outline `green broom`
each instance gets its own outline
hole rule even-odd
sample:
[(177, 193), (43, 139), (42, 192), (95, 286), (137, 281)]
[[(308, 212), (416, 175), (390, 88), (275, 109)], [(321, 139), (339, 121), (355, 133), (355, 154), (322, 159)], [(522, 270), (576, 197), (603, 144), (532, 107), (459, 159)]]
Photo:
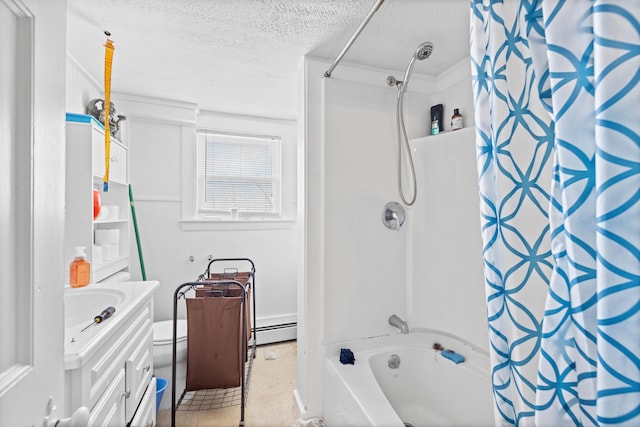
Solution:
[(146, 281), (146, 275), (143, 258), (142, 250), (140, 241), (138, 228), (133, 197), (132, 192), (132, 188), (130, 183), (128, 187), (129, 192), (129, 196), (132, 218), (134, 227), (137, 246), (138, 253), (140, 264), (142, 277), (143, 281)]

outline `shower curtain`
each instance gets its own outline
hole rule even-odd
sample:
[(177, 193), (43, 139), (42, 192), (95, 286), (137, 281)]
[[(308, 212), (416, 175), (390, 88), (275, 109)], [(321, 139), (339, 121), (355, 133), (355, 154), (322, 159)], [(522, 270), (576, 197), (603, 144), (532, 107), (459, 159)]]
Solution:
[(478, 165), (493, 386), (499, 423), (545, 426), (592, 425), (640, 425), (640, 1), (543, 0), (471, 1), (471, 58), (475, 108)]

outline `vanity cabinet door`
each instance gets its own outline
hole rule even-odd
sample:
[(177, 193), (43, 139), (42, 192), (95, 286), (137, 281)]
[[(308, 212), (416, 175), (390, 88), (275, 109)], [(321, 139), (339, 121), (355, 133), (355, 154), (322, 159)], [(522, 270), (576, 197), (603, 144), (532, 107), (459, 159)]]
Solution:
[(130, 420), (133, 416), (152, 378), (153, 369), (152, 348), (152, 329), (150, 324), (150, 320), (148, 320), (149, 325), (133, 340), (140, 343), (128, 357), (125, 363), (126, 379), (126, 387), (130, 394), (127, 399), (126, 404), (126, 419)]
[[(118, 372), (125, 369), (125, 363), (132, 353), (131, 349), (136, 348), (146, 334), (152, 334), (152, 323), (150, 311), (150, 307), (146, 306), (126, 325), (126, 329), (120, 329), (106, 340), (102, 345), (100, 350), (87, 363), (82, 370), (88, 374), (82, 374), (85, 390), (80, 390), (81, 402), (75, 406), (87, 406), (91, 408), (104, 394)], [(131, 388), (131, 383), (126, 383), (127, 388)], [(120, 314), (116, 312), (114, 318)], [(142, 394), (138, 395), (138, 401)], [(130, 396), (129, 400), (133, 400)]]
[(129, 425), (131, 427), (154, 427), (156, 424), (156, 378), (153, 377), (147, 388), (134, 417)]
[(105, 392), (91, 411), (88, 427), (109, 426), (118, 426), (122, 425), (125, 418), (125, 370), (121, 369), (117, 374)]
[(128, 183), (127, 170), (128, 170), (127, 163), (127, 150), (123, 146), (118, 143), (112, 142), (110, 150), (110, 179), (117, 182), (124, 184)]

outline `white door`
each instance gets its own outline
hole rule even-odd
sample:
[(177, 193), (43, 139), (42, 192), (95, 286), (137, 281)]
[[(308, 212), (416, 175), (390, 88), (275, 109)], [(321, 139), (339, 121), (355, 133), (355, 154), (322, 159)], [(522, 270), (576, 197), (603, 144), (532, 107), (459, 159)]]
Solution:
[(53, 418), (61, 418), (64, 406), (63, 286), (65, 270), (63, 257), (65, 136), (64, 131), (65, 81), (66, 0), (0, 0), (0, 426), (42, 426), (50, 396), (58, 409), (53, 411)]

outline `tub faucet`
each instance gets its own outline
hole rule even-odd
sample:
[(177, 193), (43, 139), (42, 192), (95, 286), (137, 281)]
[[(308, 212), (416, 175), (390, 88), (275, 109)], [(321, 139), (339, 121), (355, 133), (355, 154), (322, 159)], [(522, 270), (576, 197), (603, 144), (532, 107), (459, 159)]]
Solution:
[(398, 317), (398, 316), (394, 314), (389, 317), (388, 321), (390, 325), (396, 327), (401, 330), (402, 335), (403, 334), (408, 334), (409, 332), (409, 328), (407, 322)]

